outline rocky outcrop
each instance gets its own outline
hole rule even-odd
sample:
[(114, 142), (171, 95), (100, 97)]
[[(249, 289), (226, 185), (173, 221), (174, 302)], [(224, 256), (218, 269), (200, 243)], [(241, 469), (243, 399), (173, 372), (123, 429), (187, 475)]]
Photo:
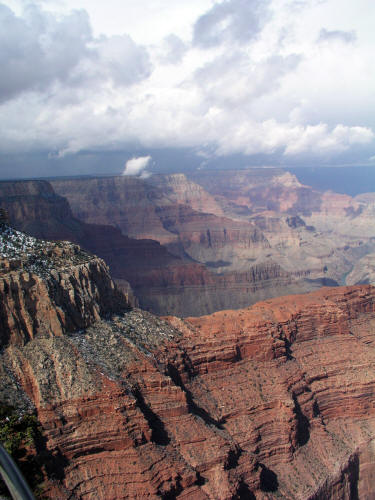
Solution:
[(237, 255), (246, 254), (247, 259), (257, 256), (270, 247), (269, 243), (260, 230), (252, 222), (240, 221), (205, 213), (193, 211), (190, 207), (183, 205), (160, 207), (158, 213), (163, 223), (164, 227), (178, 236), (178, 241), (166, 246), (172, 252), (180, 253), (181, 257), (186, 254), (196, 261), (202, 263), (220, 261), (229, 261), (230, 265)]
[(66, 333), (83, 329), (98, 320), (101, 316), (126, 309), (130, 306), (121, 292), (117, 290), (108, 273), (108, 269), (103, 261), (82, 251), (79, 247), (68, 242), (52, 243), (43, 242), (32, 255), (20, 253), (16, 257), (0, 259), (0, 315), (1, 321), (0, 348), (9, 345), (22, 345), (39, 335), (50, 336), (58, 336)]
[(182, 320), (170, 316), (167, 323), (139, 310), (128, 311), (105, 320), (101, 319), (83, 331), (49, 338), (38, 335), (24, 346), (12, 345), (2, 352), (0, 366), (1, 377), (0, 401), (25, 406), (27, 401), (36, 407), (45, 440), (43, 455), (47, 472), (54, 480), (45, 482), (44, 494), (51, 498), (101, 499), (112, 498), (160, 498), (229, 499), (236, 498), (337, 499), (370, 498), (373, 493), (372, 471), (375, 465), (372, 444), (375, 437), (374, 376), (375, 350), (375, 289), (369, 286), (335, 289), (324, 289), (309, 295), (273, 299), (243, 310), (218, 312), (210, 316)]
[(271, 210), (276, 212), (307, 215), (314, 211), (319, 211), (321, 204), (321, 194), (304, 185), (300, 184), (296, 177), (288, 172), (275, 168), (250, 168), (245, 170), (197, 171), (188, 176), (194, 181), (199, 184), (226, 207), (225, 212), (232, 210), (239, 215), (243, 215)]
[(349, 285), (358, 284), (375, 284), (375, 254), (373, 253), (365, 256), (357, 261), (350, 272), (347, 275), (345, 279), (345, 283)]

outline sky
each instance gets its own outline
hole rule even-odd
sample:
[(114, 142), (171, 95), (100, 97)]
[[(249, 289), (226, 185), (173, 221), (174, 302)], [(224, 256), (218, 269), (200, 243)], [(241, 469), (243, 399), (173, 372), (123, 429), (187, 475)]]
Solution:
[(221, 165), (375, 165), (375, 67), (373, 63), (375, 4), (373, 0), (109, 0), (0, 0), (0, 177), (76, 174), (95, 172), (145, 172), (142, 165), (162, 170), (164, 163), (177, 170), (190, 163), (196, 168), (210, 168), (215, 162)]

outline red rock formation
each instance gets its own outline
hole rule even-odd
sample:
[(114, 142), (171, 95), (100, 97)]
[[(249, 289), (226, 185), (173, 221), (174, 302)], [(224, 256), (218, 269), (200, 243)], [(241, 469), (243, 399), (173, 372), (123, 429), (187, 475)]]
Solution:
[[(46, 493), (53, 498), (152, 498), (227, 499), (238, 498), (335, 499), (370, 498), (374, 493), (371, 479), (375, 465), (372, 444), (375, 434), (375, 379), (373, 371), (375, 360), (375, 289), (368, 286), (323, 290), (307, 295), (273, 299), (239, 311), (222, 311), (209, 316), (182, 320), (172, 317), (168, 319), (171, 326), (140, 311), (133, 311), (93, 325), (83, 333), (55, 338), (36, 338), (22, 348), (10, 346), (3, 355), (0, 369), (17, 377), (22, 388), (37, 407), (47, 441), (45, 453), (48, 471), (65, 471), (60, 480), (47, 486)], [(2, 387), (2, 399), (8, 393)]]
[(30, 258), (21, 256), (12, 260), (0, 259), (0, 316), (1, 320), (0, 347), (10, 344), (23, 344), (38, 335), (56, 336), (87, 327), (96, 321), (104, 314), (125, 309), (130, 306), (122, 293), (118, 291), (108, 273), (108, 269), (102, 260), (81, 251), (79, 247), (68, 242), (56, 244), (47, 243), (30, 262)]

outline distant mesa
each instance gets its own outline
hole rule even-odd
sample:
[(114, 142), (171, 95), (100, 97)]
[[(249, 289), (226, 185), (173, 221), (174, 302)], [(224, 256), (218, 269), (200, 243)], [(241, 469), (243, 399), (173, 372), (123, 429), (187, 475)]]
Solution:
[(364, 258), (375, 253), (375, 212), (374, 195), (363, 195), (357, 198), (331, 192), (320, 192), (298, 182), (296, 177), (278, 169), (248, 169), (239, 171), (197, 172), (193, 174), (154, 175), (145, 179), (131, 175), (36, 181), (0, 182), (0, 206), (8, 211), (12, 227), (40, 239), (72, 241), (105, 260), (115, 281), (129, 297), (133, 294), (140, 307), (159, 315), (198, 316), (220, 310), (246, 307), (261, 300), (277, 296), (311, 291), (324, 285), (353, 284), (367, 280), (375, 284), (372, 261)]

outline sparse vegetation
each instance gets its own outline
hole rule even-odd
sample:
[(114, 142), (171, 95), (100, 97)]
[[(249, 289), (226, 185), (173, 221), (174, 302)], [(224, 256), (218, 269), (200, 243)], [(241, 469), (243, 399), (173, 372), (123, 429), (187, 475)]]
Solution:
[(45, 241), (38, 239), (16, 230), (5, 224), (0, 224), (0, 269), (7, 271), (21, 268), (28, 272), (34, 273), (42, 277), (48, 276), (53, 269), (70, 264), (74, 265), (83, 263), (91, 259), (91, 255), (81, 250), (78, 246), (71, 243), (62, 241), (56, 242)]
[[(42, 499), (41, 492), (41, 485), (43, 481), (43, 472), (36, 455), (37, 451), (37, 443), (41, 436), (39, 423), (35, 415), (29, 414), (19, 415), (13, 407), (6, 405), (0, 405), (0, 441), (6, 450), (12, 457), (17, 464), (37, 499)], [(0, 480), (0, 496), (5, 496), (9, 495), (7, 488), (2, 480)]]

